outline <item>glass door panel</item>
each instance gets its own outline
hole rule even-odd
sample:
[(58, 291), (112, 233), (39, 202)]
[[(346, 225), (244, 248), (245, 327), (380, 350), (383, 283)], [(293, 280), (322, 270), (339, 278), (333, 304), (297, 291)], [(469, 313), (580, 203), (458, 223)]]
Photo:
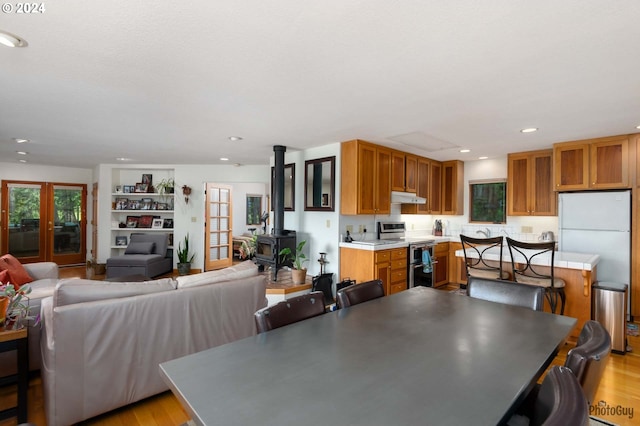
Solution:
[(86, 237), (85, 236), (86, 227), (85, 208), (86, 186), (51, 184), (52, 198), (51, 211), (49, 223), (50, 239), (52, 243), (51, 252), (53, 261), (60, 264), (84, 263), (84, 258)]
[(206, 239), (206, 249), (205, 270), (218, 269), (232, 265), (232, 220), (231, 187), (219, 184), (208, 183), (206, 188), (207, 200), (206, 222), (207, 226)]
[(3, 246), (3, 253), (10, 253), (21, 260), (29, 262), (45, 261), (44, 231), (41, 232), (41, 219), (45, 214), (42, 201), (46, 196), (44, 184), (16, 183), (8, 183), (2, 193), (8, 193), (6, 213), (3, 206), (3, 214), (6, 218), (3, 227), (4, 235), (9, 235)]

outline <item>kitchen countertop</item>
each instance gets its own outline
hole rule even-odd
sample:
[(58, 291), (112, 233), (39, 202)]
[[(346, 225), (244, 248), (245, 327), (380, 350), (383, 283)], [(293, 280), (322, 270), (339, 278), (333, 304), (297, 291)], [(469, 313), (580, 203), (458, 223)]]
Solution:
[[(339, 247), (344, 248), (360, 249), (361, 250), (374, 251), (408, 247), (410, 242), (406, 241), (390, 243), (375, 244), (371, 244), (372, 240), (365, 240), (365, 242), (355, 241), (351, 243), (343, 242), (339, 242)], [(449, 241), (456, 237), (427, 235), (425, 236), (408, 236), (407, 238), (414, 240), (422, 240), (427, 241), (432, 240), (436, 244)]]
[[(592, 271), (600, 260), (600, 256), (596, 254), (591, 254), (568, 252), (564, 252), (556, 251), (554, 257), (554, 267), (561, 268)], [(535, 265), (550, 266), (550, 254), (538, 256), (531, 263)], [(488, 260), (499, 261), (499, 248), (491, 248), (485, 252), (484, 257)], [(509, 250), (505, 247), (503, 251), (502, 261), (511, 263), (511, 258)], [(456, 251), (456, 257), (464, 257), (464, 251), (461, 249)], [(520, 261), (524, 261), (524, 257), (520, 259), (516, 258), (516, 262)]]

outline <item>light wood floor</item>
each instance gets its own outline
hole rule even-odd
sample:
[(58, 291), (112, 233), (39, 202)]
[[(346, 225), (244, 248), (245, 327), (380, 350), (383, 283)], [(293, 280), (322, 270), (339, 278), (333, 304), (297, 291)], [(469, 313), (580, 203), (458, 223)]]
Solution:
[[(625, 355), (612, 354), (595, 398), (605, 409), (593, 414), (618, 425), (640, 425), (640, 337), (629, 335), (629, 345), (638, 352), (630, 352)], [(94, 418), (82, 423), (83, 425), (124, 426), (179, 426), (190, 418), (175, 397), (169, 391)], [(44, 414), (41, 380), (38, 376), (30, 381), (28, 400), (28, 421), (38, 426), (46, 426)], [(15, 387), (0, 388), (0, 409), (14, 405), (16, 398)], [(62, 268), (60, 276), (65, 277), (85, 277), (85, 268)], [(554, 360), (553, 365), (563, 365), (567, 353), (574, 345), (566, 344)], [(0, 426), (17, 425), (16, 419), (0, 420)], [(626, 414), (616, 414), (615, 407), (623, 408)], [(94, 276), (93, 279), (102, 279), (104, 276)], [(606, 414), (606, 407), (610, 409)]]

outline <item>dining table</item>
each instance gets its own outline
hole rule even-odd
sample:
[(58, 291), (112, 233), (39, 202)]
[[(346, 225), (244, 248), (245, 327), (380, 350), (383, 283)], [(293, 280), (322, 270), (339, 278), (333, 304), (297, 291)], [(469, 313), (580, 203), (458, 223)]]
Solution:
[(551, 363), (576, 323), (575, 318), (475, 299), (461, 294), (424, 287), (415, 287), (396, 294), (376, 299), (163, 363), (159, 367), (161, 376), (196, 424), (201, 425), (373, 425), (504, 425)]

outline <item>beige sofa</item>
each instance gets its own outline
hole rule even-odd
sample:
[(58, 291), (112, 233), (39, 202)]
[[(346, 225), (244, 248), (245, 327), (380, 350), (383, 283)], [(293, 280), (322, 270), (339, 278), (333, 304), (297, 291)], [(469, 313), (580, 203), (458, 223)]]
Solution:
[(258, 274), (256, 265), (249, 261), (227, 269), (182, 277), (175, 281), (168, 278), (140, 283), (111, 283), (87, 280), (61, 280), (52, 296), (42, 301), (43, 330), (41, 335), (42, 375), (47, 426), (69, 425), (148, 397), (169, 389), (159, 376), (159, 364), (163, 362), (256, 334), (253, 312), (266, 306), (266, 284), (264, 276)]
[[(37, 262), (39, 263), (23, 264), (30, 276), (35, 280), (29, 284), (33, 291), (29, 295), (29, 304), (31, 315), (39, 315), (42, 299), (52, 296), (59, 277), (58, 264), (51, 262)], [(40, 326), (30, 327), (28, 334), (29, 360), (29, 370), (39, 370), (41, 363), (40, 344)], [(0, 377), (14, 374), (17, 372), (16, 351), (10, 351), (8, 352), (0, 353)]]

